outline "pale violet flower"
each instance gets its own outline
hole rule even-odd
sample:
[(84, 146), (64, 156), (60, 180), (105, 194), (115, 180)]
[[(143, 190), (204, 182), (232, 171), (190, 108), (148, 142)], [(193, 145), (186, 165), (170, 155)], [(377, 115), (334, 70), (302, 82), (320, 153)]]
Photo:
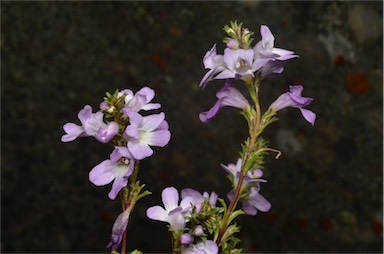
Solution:
[(216, 205), (217, 200), (218, 196), (215, 192), (213, 192), (209, 195), (206, 191), (202, 194), (199, 192), (190, 188), (186, 188), (181, 191), (181, 196), (182, 198), (191, 197), (193, 200), (192, 204), (196, 207), (196, 211), (199, 212), (200, 212), (201, 206), (206, 198), (209, 200), (209, 203), (211, 207), (215, 207)]
[(119, 97), (125, 94), (125, 98), (124, 99), (126, 106), (122, 109), (123, 111), (126, 115), (131, 111), (135, 112), (139, 112), (140, 110), (144, 110), (146, 111), (159, 108), (162, 106), (158, 103), (149, 103), (154, 97), (156, 92), (152, 89), (148, 87), (143, 87), (138, 91), (134, 94), (131, 90), (127, 89), (120, 91), (118, 95)]
[(165, 120), (165, 115), (162, 111), (162, 113), (145, 116), (144, 117), (139, 114), (132, 111), (128, 114), (130, 122), (125, 131), (126, 136), (127, 140), (127, 146), (133, 157), (138, 160), (151, 156), (153, 154), (153, 150), (149, 146), (154, 146), (163, 147), (169, 142), (171, 135), (168, 124)]
[(113, 251), (114, 250), (115, 250), (119, 247), (123, 237), (123, 235), (126, 230), (130, 214), (130, 211), (131, 210), (127, 209), (119, 215), (115, 221), (113, 225), (111, 237), (111, 239), (107, 247), (107, 248), (111, 247)]
[(191, 197), (187, 197), (181, 200), (180, 205), (179, 204), (179, 195), (177, 190), (173, 187), (168, 187), (163, 190), (161, 195), (164, 206), (164, 208), (160, 206), (154, 206), (147, 209), (146, 214), (148, 218), (169, 223), (172, 230), (175, 231), (179, 230), (184, 229), (186, 223), (185, 214), (190, 211), (193, 200)]
[(103, 124), (99, 129), (95, 137), (97, 140), (103, 143), (108, 143), (118, 132), (118, 128), (119, 130), (118, 124), (115, 122), (112, 121), (107, 124)]
[(90, 181), (97, 186), (103, 186), (112, 182), (113, 180), (113, 184), (111, 190), (108, 195), (110, 199), (114, 200), (118, 194), (121, 189), (127, 185), (129, 176), (132, 174), (134, 167), (134, 162), (133, 158), (131, 154), (126, 147), (115, 147), (114, 151), (110, 154), (110, 159), (105, 160), (96, 166), (90, 171), (89, 176)]
[(204, 55), (203, 62), (204, 66), (206, 69), (210, 69), (204, 76), (200, 82), (199, 86), (205, 88), (206, 84), (211, 80), (212, 80), (214, 76), (226, 68), (225, 65), (223, 58), (223, 55), (218, 55), (216, 51), (216, 43), (211, 49), (210, 51), (206, 52), (205, 57)]
[[(242, 197), (240, 200), (240, 202), (245, 213), (249, 215), (256, 215), (258, 210), (259, 211), (266, 212), (270, 210), (271, 206), (271, 204), (261, 195), (259, 193), (260, 188), (256, 187), (251, 187), (247, 192), (246, 196)], [(232, 201), (234, 194), (232, 190), (229, 194), (228, 192), (228, 198)]]
[(263, 39), (257, 43), (253, 48), (254, 52), (254, 58), (256, 62), (262, 63), (262, 67), (259, 70), (261, 77), (265, 78), (274, 76), (283, 72), (284, 68), (283, 65), (286, 60), (298, 57), (298, 55), (296, 55), (291, 51), (279, 48), (274, 48), (274, 41), (275, 39), (272, 33), (268, 27), (263, 24), (260, 28), (260, 32)]
[(182, 249), (182, 253), (185, 254), (217, 254), (219, 250), (218, 246), (217, 245), (214, 241), (208, 240), (204, 242), (202, 241), (195, 244), (190, 247)]
[(217, 75), (214, 79), (227, 79), (234, 78), (239, 79), (249, 77), (254, 77), (254, 73), (258, 70), (264, 65), (264, 61), (254, 61), (254, 50), (250, 49), (233, 49), (227, 48), (224, 50), (224, 54), (223, 58), (226, 68)]
[[(248, 171), (244, 178), (243, 187), (243, 189), (247, 188), (250, 185), (254, 184), (259, 185), (256, 183), (262, 182), (266, 182), (266, 180), (261, 178), (263, 174), (263, 170), (256, 168), (255, 168)], [(236, 164), (230, 163), (227, 165), (221, 164), (221, 167), (228, 173), (233, 176), (233, 181), (236, 188), (236, 185), (238, 181), (240, 176), (242, 163), (242, 159), (240, 158), (239, 157)]]
[(296, 86), (291, 86), (289, 87), (290, 91), (285, 93), (281, 95), (270, 105), (269, 109), (275, 112), (276, 112), (284, 108), (289, 107), (299, 108), (300, 111), (303, 116), (307, 121), (313, 125), (314, 125), (316, 118), (316, 114), (308, 109), (306, 109), (302, 108), (310, 104), (313, 100), (312, 98), (306, 97), (302, 97), (301, 94), (303, 88), (300, 84)]
[(202, 122), (207, 122), (217, 114), (220, 108), (226, 106), (237, 107), (235, 108), (245, 109), (250, 107), (249, 103), (246, 98), (242, 95), (240, 91), (230, 86), (230, 82), (228, 79), (225, 84), (222, 89), (221, 89), (216, 93), (216, 97), (219, 99), (215, 104), (209, 111), (200, 113), (199, 117)]
[(66, 134), (62, 136), (61, 141), (64, 142), (68, 142), (72, 141), (78, 137), (92, 136), (96, 135), (100, 127), (104, 124), (103, 119), (103, 112), (92, 113), (92, 106), (87, 105), (78, 113), (78, 117), (82, 125), (80, 126), (76, 124), (72, 123), (66, 123), (63, 128)]
[(292, 58), (299, 57), (296, 55), (294, 55), (294, 52), (287, 50), (279, 48), (275, 48), (274, 45), (274, 41), (275, 39), (272, 33), (269, 28), (265, 25), (261, 25), (260, 29), (260, 33), (262, 37), (261, 41), (258, 42), (253, 48), (255, 55), (254, 54), (255, 59), (266, 58), (271, 58), (284, 61)]

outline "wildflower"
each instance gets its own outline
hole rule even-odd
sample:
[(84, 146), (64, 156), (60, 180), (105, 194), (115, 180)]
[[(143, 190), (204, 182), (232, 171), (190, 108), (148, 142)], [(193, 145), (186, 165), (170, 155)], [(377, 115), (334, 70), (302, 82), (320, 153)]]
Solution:
[(112, 121), (107, 124), (103, 124), (99, 129), (95, 137), (97, 140), (103, 143), (108, 143), (117, 133), (119, 128), (117, 123)]
[(199, 114), (199, 117), (202, 122), (206, 122), (208, 121), (216, 115), (221, 107), (228, 106), (234, 107), (242, 109), (245, 109), (250, 107), (249, 103), (247, 100), (237, 89), (230, 86), (230, 82), (231, 81), (227, 80), (223, 88), (216, 93), (216, 97), (219, 99), (215, 104), (209, 111), (205, 112)]
[(184, 248), (182, 251), (183, 254), (217, 254), (219, 250), (218, 247), (214, 241), (208, 240), (204, 242), (202, 242), (202, 241), (187, 248)]
[(149, 219), (167, 222), (170, 224), (172, 230), (175, 231), (183, 229), (185, 226), (186, 221), (184, 215), (190, 210), (193, 199), (190, 197), (183, 198), (180, 203), (180, 205), (178, 204), (179, 200), (179, 195), (177, 190), (173, 187), (166, 187), (162, 192), (162, 200), (165, 208), (158, 206), (153, 206), (147, 209), (146, 214)]
[(289, 107), (299, 108), (301, 112), (301, 113), (306, 120), (313, 125), (314, 125), (316, 117), (315, 113), (307, 109), (302, 108), (308, 105), (314, 100), (312, 98), (306, 97), (302, 97), (301, 94), (303, 88), (300, 84), (296, 86), (290, 86), (290, 91), (285, 93), (281, 95), (270, 105), (269, 109), (275, 112), (276, 112), (284, 108)]
[(92, 136), (96, 135), (100, 127), (104, 124), (103, 119), (103, 112), (92, 113), (92, 106), (86, 105), (83, 109), (78, 112), (78, 117), (82, 125), (80, 126), (76, 124), (72, 123), (66, 123), (63, 128), (66, 134), (62, 136), (61, 141), (64, 142), (68, 142), (72, 141), (78, 137)]
[(90, 181), (97, 186), (103, 186), (110, 183), (110, 182), (114, 181), (111, 190), (108, 195), (110, 199), (114, 200), (118, 194), (121, 189), (127, 185), (129, 176), (132, 174), (134, 167), (134, 162), (133, 158), (131, 154), (126, 147), (115, 147), (114, 151), (110, 154), (110, 159), (104, 161), (97, 165), (90, 171), (89, 176)]
[[(263, 212), (267, 212), (271, 208), (271, 204), (261, 195), (259, 193), (260, 188), (256, 187), (251, 187), (248, 191), (245, 196), (243, 196), (240, 200), (241, 205), (242, 203), (242, 208), (246, 214), (251, 215), (256, 215), (258, 210)], [(232, 190), (229, 194), (228, 192), (228, 197), (231, 201), (232, 200), (234, 195)]]
[(204, 231), (203, 232), (203, 227), (201, 225), (197, 225), (194, 230), (194, 235), (199, 236), (203, 235)]
[(287, 50), (279, 48), (275, 48), (274, 45), (274, 41), (275, 39), (272, 33), (269, 28), (265, 25), (261, 25), (260, 29), (261, 37), (262, 35), (262, 40), (257, 43), (253, 48), (254, 52), (255, 56), (254, 54), (255, 59), (266, 58), (270, 58), (280, 60), (282, 61), (297, 57), (299, 56), (295, 55), (294, 56), (294, 52)]
[(223, 59), (223, 55), (217, 55), (216, 50), (216, 43), (211, 49), (210, 51), (206, 52), (205, 57), (204, 55), (203, 62), (204, 66), (206, 69), (210, 69), (204, 76), (200, 82), (199, 86), (205, 88), (206, 84), (211, 80), (212, 80), (214, 76), (226, 68)]
[(202, 203), (203, 204), (205, 199), (207, 198), (209, 199), (209, 203), (211, 207), (215, 207), (216, 205), (217, 200), (218, 196), (215, 192), (212, 192), (210, 196), (207, 192), (205, 192), (202, 194), (199, 192), (190, 188), (186, 188), (181, 191), (181, 196), (182, 198), (191, 197), (193, 200), (192, 204), (197, 207), (196, 208), (197, 212), (199, 212), (201, 208)]
[(113, 225), (111, 237), (111, 240), (108, 245), (107, 248), (111, 247), (113, 249), (111, 250), (116, 250), (119, 246), (121, 242), (123, 237), (123, 233), (125, 232), (127, 227), (128, 221), (130, 215), (130, 211), (131, 210), (127, 209), (119, 215), (115, 221)]
[(144, 87), (139, 90), (135, 95), (131, 90), (127, 89), (122, 90), (118, 95), (123, 96), (121, 95), (125, 94), (125, 98), (124, 99), (126, 106), (121, 110), (127, 115), (129, 111), (138, 112), (141, 110), (146, 110), (144, 111), (161, 108), (160, 107), (162, 106), (158, 103), (148, 103), (154, 98), (155, 94), (154, 90), (148, 87)]
[(228, 78), (244, 79), (248, 77), (254, 77), (254, 72), (258, 70), (263, 66), (264, 62), (258, 61), (254, 61), (254, 51), (251, 49), (241, 49), (233, 50), (235, 49), (226, 48), (224, 51), (223, 61), (224, 61), (226, 68), (217, 75), (214, 79), (230, 79)]
[(169, 142), (171, 134), (168, 128), (169, 128), (168, 124), (165, 120), (165, 115), (163, 112), (158, 114), (149, 115), (144, 117), (139, 114), (135, 112), (129, 112), (130, 125), (128, 125), (125, 131), (127, 138), (127, 145), (130, 152), (135, 159), (140, 160), (150, 156), (154, 153), (150, 146), (154, 146), (163, 147)]

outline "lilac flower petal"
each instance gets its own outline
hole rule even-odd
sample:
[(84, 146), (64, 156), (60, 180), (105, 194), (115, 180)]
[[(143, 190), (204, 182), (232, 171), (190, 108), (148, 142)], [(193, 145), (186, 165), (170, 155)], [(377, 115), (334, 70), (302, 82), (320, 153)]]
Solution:
[(82, 124), (84, 126), (88, 118), (91, 116), (92, 112), (92, 107), (88, 105), (85, 105), (83, 109), (79, 111), (78, 116), (78, 117)]
[(68, 142), (72, 141), (78, 137), (83, 133), (84, 133), (84, 130), (82, 126), (79, 126), (73, 123), (66, 123), (63, 127), (63, 128), (66, 133), (66, 134), (62, 136), (61, 141), (64, 142)]
[(300, 110), (303, 116), (308, 122), (312, 124), (313, 127), (316, 119), (316, 115), (315, 113), (311, 111), (306, 109), (300, 108)]
[(177, 207), (168, 213), (168, 221), (173, 231), (184, 229), (186, 222), (184, 217), (182, 214), (182, 209), (181, 207)]
[(150, 110), (157, 109), (161, 108), (161, 104), (159, 103), (149, 103), (147, 104), (140, 109), (145, 110), (147, 111)]
[(145, 135), (142, 135), (141, 140), (149, 145), (154, 146), (163, 147), (169, 143), (171, 136), (171, 135), (170, 131), (166, 130), (161, 130), (157, 131), (151, 132)]
[(189, 188), (186, 188), (181, 191), (181, 196), (183, 199), (187, 197), (189, 197), (193, 198), (194, 202), (193, 204), (200, 203), (201, 203), (205, 200), (204, 199), (203, 195), (199, 192), (193, 189)]
[(215, 116), (218, 112), (221, 107), (221, 100), (218, 100), (211, 109), (205, 112), (203, 112), (199, 114), (199, 118), (202, 122), (206, 123), (207, 122)]
[(178, 207), (179, 197), (178, 191), (173, 187), (166, 187), (162, 192), (162, 200), (166, 211), (170, 211)]
[(83, 125), (83, 127), (86, 133), (90, 136), (95, 136), (97, 133), (100, 127), (104, 124), (103, 119), (103, 113), (101, 112), (96, 112), (98, 113), (91, 114), (91, 116), (87, 119)]
[(262, 44), (264, 48), (268, 48), (270, 49), (274, 47), (274, 41), (275, 39), (270, 29), (265, 25), (261, 25), (260, 29), (260, 33), (262, 37)]
[(244, 200), (242, 202), (242, 208), (247, 215), (251, 215), (253, 216), (257, 214), (257, 209), (248, 202)]
[(212, 206), (210, 207), (215, 207), (217, 202), (218, 196), (215, 192), (212, 192), (209, 199), (209, 204)]
[(154, 130), (163, 122), (165, 118), (165, 114), (162, 112), (158, 114), (155, 114), (143, 117), (142, 128), (149, 132)]
[(94, 184), (97, 186), (102, 186), (112, 182), (115, 177), (113, 173), (111, 171), (112, 166), (110, 160), (104, 160), (104, 161), (94, 167), (89, 173), (89, 180)]
[(251, 189), (251, 195), (247, 201), (252, 205), (259, 210), (263, 212), (267, 212), (271, 208), (271, 204), (262, 196), (258, 192), (254, 192)]
[(167, 222), (168, 214), (168, 212), (162, 207), (158, 206), (155, 206), (148, 208), (146, 212), (147, 217), (153, 220), (164, 221), (162, 222)]
[(141, 160), (152, 155), (153, 153), (153, 151), (147, 144), (139, 142), (128, 142), (128, 148), (134, 158), (138, 160)]
[(129, 125), (128, 125), (125, 130), (125, 135), (126, 133), (129, 137), (134, 139), (137, 140), (139, 139), (139, 130), (137, 125), (133, 124)]
[(188, 212), (191, 208), (191, 206), (197, 204), (193, 197), (188, 197), (188, 196), (184, 198), (183, 198), (180, 203), (180, 206), (183, 210), (183, 212)]
[(208, 240), (205, 243), (205, 252), (208, 254), (217, 254), (219, 250), (217, 245), (214, 241)]
[(103, 143), (107, 143), (117, 134), (119, 127), (117, 123), (112, 121), (107, 124), (106, 126), (106, 124), (100, 127), (95, 137), (97, 140)]
[(129, 175), (128, 177), (120, 177), (118, 178), (116, 177), (113, 183), (111, 190), (108, 195), (108, 196), (111, 200), (115, 200), (121, 189), (123, 189), (126, 185), (127, 187), (128, 179)]

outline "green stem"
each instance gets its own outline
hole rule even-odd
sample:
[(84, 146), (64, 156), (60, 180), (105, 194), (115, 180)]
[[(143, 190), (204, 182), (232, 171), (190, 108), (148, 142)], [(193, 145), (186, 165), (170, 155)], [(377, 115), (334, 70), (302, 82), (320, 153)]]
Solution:
[(255, 105), (255, 113), (256, 113), (252, 122), (250, 122), (250, 141), (248, 145), (247, 149), (242, 159), (242, 163), (240, 173), (233, 199), (232, 200), (224, 216), (220, 227), (218, 236), (216, 240), (217, 245), (220, 246), (222, 238), (225, 232), (228, 227), (228, 219), (235, 209), (240, 199), (242, 187), (245, 175), (244, 168), (249, 159), (250, 156), (253, 150), (258, 137), (260, 133), (261, 113), (258, 96), (260, 80), (257, 76), (252, 83), (248, 85), (251, 97)]

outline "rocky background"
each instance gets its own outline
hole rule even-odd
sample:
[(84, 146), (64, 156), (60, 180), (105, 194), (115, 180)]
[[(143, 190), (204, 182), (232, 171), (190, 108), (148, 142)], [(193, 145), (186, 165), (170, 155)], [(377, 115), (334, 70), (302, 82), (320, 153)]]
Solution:
[(273, 147), (281, 149), (283, 154), (279, 159), (269, 158), (266, 165), (268, 183), (263, 185), (261, 192), (273, 205), (269, 212), (240, 218), (243, 252), (345, 252), (382, 253), (383, 145), (383, 5), (381, 1), (324, 1), (302, 2), (298, 1), (152, 2), (94, 2), (70, 1), (23, 2), (1, 1), (1, 48), (2, 64), (1, 87), (1, 252), (79, 253), (83, 252), (106, 253), (113, 222), (120, 212), (120, 204), (106, 198), (111, 186), (97, 187), (88, 181), (88, 171), (108, 156), (111, 149), (89, 138), (61, 144), (62, 126), (67, 122), (78, 122), (77, 113), (86, 103), (97, 108), (106, 91), (129, 88), (135, 91), (146, 85), (153, 87), (157, 94), (155, 101), (160, 102), (169, 122), (172, 135), (171, 143), (163, 149), (155, 149), (155, 154), (141, 163), (140, 177), (153, 194), (137, 204), (128, 228), (128, 250), (139, 249), (145, 252), (170, 252), (170, 240), (165, 224), (147, 219), (144, 214), (147, 207), (160, 203), (160, 191), (167, 186), (191, 187), (201, 191), (215, 191), (224, 198), (231, 187), (219, 165), (236, 162), (241, 143), (247, 135), (246, 124), (235, 109), (224, 110), (208, 124), (201, 124), (197, 114), (210, 108), (216, 100), (215, 93), (223, 82), (213, 82), (204, 90), (198, 89), (198, 83), (205, 73), (201, 58), (216, 42), (220, 53), (224, 48), (222, 27), (231, 20), (241, 21), (251, 30), (255, 31), (255, 41), (260, 39), (259, 28), (262, 23), (268, 25), (274, 34), (276, 46), (295, 51), (301, 58), (288, 61), (281, 76), (263, 81), (261, 93), (263, 110), (287, 88), (289, 84), (301, 84), (305, 87), (303, 95), (315, 98), (309, 108), (317, 113), (317, 122), (313, 128), (301, 116), (297, 109), (289, 109), (279, 112), (280, 121), (272, 125), (264, 135)]

